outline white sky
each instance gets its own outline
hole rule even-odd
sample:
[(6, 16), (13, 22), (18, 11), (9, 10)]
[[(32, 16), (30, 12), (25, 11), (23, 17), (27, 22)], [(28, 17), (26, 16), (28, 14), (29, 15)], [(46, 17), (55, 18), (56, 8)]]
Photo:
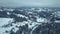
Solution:
[(24, 6), (24, 7), (26, 6), (31, 7), (29, 6), (36, 7), (34, 6), (39, 7), (60, 7), (60, 0), (0, 0), (0, 6), (11, 7), (19, 7)]

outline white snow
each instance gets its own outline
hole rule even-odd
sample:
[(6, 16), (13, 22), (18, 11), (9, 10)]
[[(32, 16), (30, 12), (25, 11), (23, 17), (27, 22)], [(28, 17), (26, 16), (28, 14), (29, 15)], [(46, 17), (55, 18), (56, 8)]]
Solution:
[(38, 18), (37, 17), (37, 22), (47, 23), (48, 22), (46, 18), (40, 18), (42, 17)]
[(10, 15), (12, 13), (7, 12), (7, 15)]
[(10, 23), (13, 19), (14, 18), (0, 18), (0, 26), (2, 26), (2, 25)]
[[(37, 22), (32, 21), (30, 20), (21, 22), (13, 23), (12, 24), (12, 26), (8, 27), (3, 28), (5, 27), (2, 28), (1, 26), (8, 24), (9, 24), (15, 20), (12, 19), (14, 18), (0, 18), (0, 30), (0, 34), (8, 34), (10, 33), (5, 33), (6, 30), (9, 31), (13, 28), (14, 28), (13, 31), (15, 32), (20, 29), (15, 26), (19, 26), (17, 27), (22, 26), (24, 26), (22, 25), (28, 24), (28, 28), (32, 29), (32, 31), (37, 27), (39, 27), (37, 26), (43, 23), (47, 23), (49, 21), (45, 18), (40, 17), (38, 16), (34, 16), (38, 19), (36, 19)], [(27, 19), (29, 18), (27, 17), (26, 16), (21, 14), (18, 14), (12, 13), (18, 17), (28, 18)], [(31, 11), (36, 11), (35, 8), (31, 8), (29, 13), (27, 10), (28, 15), (29, 14), (36, 14)], [(39, 10), (37, 10), (38, 12), (42, 11), (46, 11), (47, 8), (43, 9), (44, 8), (39, 8)], [(4, 10), (10, 11), (14, 11), (14, 9), (9, 9), (5, 8)], [(51, 14), (55, 14), (59, 15), (60, 17), (60, 12), (58, 10), (58, 14), (57, 13), (53, 13)], [(11, 15), (9, 14), (11, 13), (7, 12), (8, 15)], [(51, 9), (48, 9), (48, 11), (51, 11)], [(24, 11), (19, 9), (18, 9), (20, 11)], [(31, 15), (28, 16), (33, 17)], [(25, 9), (28, 10), (30, 9)], [(2, 11), (1, 9), (0, 11)], [(56, 22), (58, 22), (57, 20)]]
[(13, 21), (13, 18), (0, 18), (0, 34), (9, 34), (4, 32), (7, 30), (11, 30), (12, 27), (4, 28), (2, 28), (2, 26), (7, 24)]
[(19, 14), (15, 14), (16, 16), (28, 19), (29, 18), (24, 15)]

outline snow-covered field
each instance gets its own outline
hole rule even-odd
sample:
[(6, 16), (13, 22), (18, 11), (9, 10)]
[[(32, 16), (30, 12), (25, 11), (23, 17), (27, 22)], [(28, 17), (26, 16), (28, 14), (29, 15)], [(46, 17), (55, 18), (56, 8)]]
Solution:
[[(10, 26), (6, 24), (12, 24), (10, 23), (14, 21), (13, 18), (0, 18), (0, 25), (1, 23), (0, 28), (0, 34), (9, 34), (11, 29), (14, 28), (15, 29), (14, 32), (15, 32), (20, 29), (15, 27), (18, 26), (18, 27), (21, 26), (25, 26), (23, 25), (28, 24), (28, 27), (32, 29), (32, 27), (33, 27), (38, 24), (39, 25), (41, 23), (35, 23), (37, 22), (28, 21), (18, 22), (15, 24), (16, 23), (12, 23), (13, 26), (8, 27), (4, 27), (5, 25)], [(9, 31), (9, 33), (4, 32), (6, 31)], [(31, 24), (33, 25), (30, 25)], [(3, 26), (3, 27), (2, 28), (2, 26)]]
[[(27, 33), (32, 34), (34, 34), (34, 32), (38, 32), (34, 30), (38, 30), (38, 28), (42, 28), (41, 32), (46, 31), (44, 30), (49, 29), (49, 27), (48, 29), (46, 25), (48, 25), (48, 24), (53, 22), (56, 23), (60, 23), (60, 10), (59, 10), (55, 8), (54, 7), (54, 11), (53, 8), (27, 8), (23, 9), (25, 8), (15, 9), (13, 9), (9, 8), (11, 9), (3, 8), (5, 9), (0, 9), (0, 34), (29, 34)], [(53, 26), (52, 24), (51, 28)], [(55, 23), (55, 25), (56, 25), (56, 24)], [(49, 26), (50, 28), (50, 25)], [(40, 27), (40, 26), (41, 26), (42, 27)], [(57, 25), (57, 27), (58, 27), (58, 26)], [(60, 27), (59, 26), (59, 28), (60, 28)], [(39, 30), (40, 30), (41, 29), (39, 29)], [(23, 33), (20, 33), (21, 32)]]
[(13, 18), (0, 18), (0, 26), (5, 25), (13, 21)]

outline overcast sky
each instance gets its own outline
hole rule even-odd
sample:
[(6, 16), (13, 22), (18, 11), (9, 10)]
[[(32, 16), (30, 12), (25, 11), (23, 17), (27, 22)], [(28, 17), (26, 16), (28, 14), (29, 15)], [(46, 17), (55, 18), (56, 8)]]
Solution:
[(26, 7), (24, 6), (33, 7), (60, 7), (60, 0), (0, 0), (0, 6), (9, 7)]

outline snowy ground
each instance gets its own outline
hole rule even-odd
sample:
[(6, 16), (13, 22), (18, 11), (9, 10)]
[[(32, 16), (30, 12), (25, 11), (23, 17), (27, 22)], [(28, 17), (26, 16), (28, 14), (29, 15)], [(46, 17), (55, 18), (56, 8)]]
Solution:
[[(7, 24), (13, 21), (13, 18), (0, 18), (0, 34), (3, 34), (8, 28), (2, 28), (2, 26)], [(10, 29), (11, 28), (9, 28), (9, 29)]]
[(7, 24), (13, 21), (13, 18), (0, 18), (0, 26)]
[[(59, 12), (56, 8), (56, 10), (46, 8), (42, 9), (44, 8), (37, 8), (39, 9), (33, 8), (29, 9), (25, 8), (27, 9), (16, 9), (18, 10), (12, 9), (0, 9), (0, 17), (1, 15), (0, 20), (0, 34), (9, 34), (11, 31), (12, 29), (15, 33), (21, 31), (19, 29), (20, 25), (21, 27), (26, 29), (31, 29), (30, 33), (32, 34), (33, 30), (34, 32), (36, 28), (43, 23), (42, 27), (44, 24), (47, 25), (44, 23), (50, 23), (52, 21), (50, 21), (52, 18), (56, 21), (53, 22), (60, 23), (60, 10)], [(26, 27), (26, 23), (28, 26), (29, 27)], [(56, 18), (53, 18), (54, 16)], [(24, 29), (22, 30), (26, 31)], [(5, 32), (8, 31), (8, 33)], [(44, 27), (46, 27), (45, 25)], [(5, 11), (7, 12), (4, 12)], [(55, 13), (55, 11), (56, 11), (56, 12)], [(17, 18), (18, 18), (18, 19), (17, 20)], [(58, 18), (58, 19), (57, 20), (57, 18)], [(21, 20), (21, 21), (20, 22), (20, 20)], [(43, 27), (43, 29), (44, 29), (44, 28)]]
[[(5, 25), (9, 26), (11, 24), (11, 22), (13, 22), (14, 21), (13, 18), (0, 18), (0, 34), (9, 34), (9, 33), (5, 33), (5, 31), (10, 31), (13, 28), (15, 29), (14, 32), (15, 32), (20, 29), (19, 28), (16, 28), (17, 25), (19, 27), (19, 26), (24, 26), (25, 24), (28, 24), (28, 28), (34, 30), (36, 28), (35, 26), (40, 25), (41, 23), (34, 22), (29, 20), (28, 21), (19, 22), (15, 24), (15, 23), (12, 23), (13, 26), (10, 26), (10, 27), (1, 27)], [(41, 19), (37, 19), (40, 20), (39, 22), (42, 21)], [(9, 25), (6, 24), (9, 24)], [(30, 24), (32, 24), (30, 25)], [(33, 27), (34, 27), (34, 28)], [(33, 29), (32, 28), (33, 28)]]

